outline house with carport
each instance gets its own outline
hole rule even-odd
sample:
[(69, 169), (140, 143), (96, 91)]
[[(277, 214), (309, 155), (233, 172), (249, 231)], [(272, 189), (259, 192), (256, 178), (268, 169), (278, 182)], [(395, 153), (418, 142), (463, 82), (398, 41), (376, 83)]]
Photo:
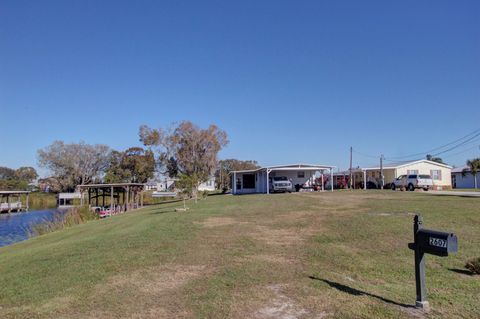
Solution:
[(325, 165), (303, 164), (288, 164), (290, 165), (269, 166), (256, 169), (248, 170), (233, 171), (230, 173), (232, 194), (238, 195), (239, 194), (264, 193), (269, 194), (271, 179), (275, 177), (285, 176), (291, 181), (293, 185), (299, 185), (302, 190), (311, 190), (316, 189), (321, 190), (325, 190), (327, 185), (333, 190), (333, 184), (329, 182), (333, 179), (333, 171), (336, 166)]
[[(433, 189), (437, 190), (448, 189), (452, 189), (452, 181), (451, 176), (452, 166), (424, 159), (414, 161), (398, 163), (392, 163), (386, 164), (383, 168), (383, 172), (384, 186), (388, 187), (394, 180), (400, 176), (413, 174), (430, 175), (433, 181)], [(382, 181), (381, 173), (382, 169), (379, 166), (375, 167), (369, 167), (352, 169), (352, 184), (354, 188), (373, 188), (380, 188)], [(349, 184), (348, 183), (350, 172), (348, 171), (334, 173), (333, 179), (335, 187), (342, 188)]]

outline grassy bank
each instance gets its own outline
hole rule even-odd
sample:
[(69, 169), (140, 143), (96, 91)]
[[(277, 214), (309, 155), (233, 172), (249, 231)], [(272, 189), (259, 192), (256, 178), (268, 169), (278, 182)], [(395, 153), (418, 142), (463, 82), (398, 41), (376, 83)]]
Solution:
[(466, 274), (463, 267), (467, 259), (480, 256), (480, 203), (478, 198), (445, 197), (406, 192), (357, 191), (316, 194), (293, 194), (234, 196), (212, 196), (196, 204), (190, 203), (188, 214), (173, 211), (181, 203), (171, 203), (148, 207), (138, 211), (65, 229), (0, 249), (0, 318), (90, 317), (95, 318), (127, 317), (156, 318), (186, 317), (191, 318), (381, 318), (415, 317), (422, 316), (412, 308), (415, 297), (413, 254), (406, 246), (412, 239), (412, 212), (421, 212), (427, 227), (453, 231), (459, 236), (459, 253), (446, 258), (427, 256), (427, 283), (432, 311), (428, 317), (475, 318), (480, 317), (480, 277)]
[(35, 224), (31, 227), (30, 232), (30, 237), (38, 236), (57, 231), (77, 225), (83, 224), (89, 221), (99, 219), (98, 214), (93, 211), (86, 206), (82, 207), (72, 207), (68, 209), (65, 213), (55, 215), (53, 219), (41, 223)]

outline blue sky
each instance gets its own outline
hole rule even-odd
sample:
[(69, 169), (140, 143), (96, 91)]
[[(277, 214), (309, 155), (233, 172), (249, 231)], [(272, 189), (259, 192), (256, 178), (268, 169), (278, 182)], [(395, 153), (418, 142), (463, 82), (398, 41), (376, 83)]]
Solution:
[[(72, 142), (103, 143), (117, 149), (138, 145), (138, 129), (141, 124), (164, 128), (174, 121), (190, 120), (203, 127), (214, 122), (229, 133), (230, 145), (220, 153), (222, 158), (254, 159), (263, 165), (301, 162), (330, 164), (344, 168), (348, 166), (349, 147), (369, 156), (384, 154), (388, 158), (422, 152), (450, 142), (480, 128), (480, 1), (105, 1), (4, 1), (0, 2), (0, 119), (2, 130), (0, 142), (0, 166), (36, 165), (36, 151), (58, 139)], [(462, 165), (467, 157), (480, 156), (479, 139), (443, 155), (448, 163)], [(355, 153), (354, 165), (376, 164), (376, 159)]]

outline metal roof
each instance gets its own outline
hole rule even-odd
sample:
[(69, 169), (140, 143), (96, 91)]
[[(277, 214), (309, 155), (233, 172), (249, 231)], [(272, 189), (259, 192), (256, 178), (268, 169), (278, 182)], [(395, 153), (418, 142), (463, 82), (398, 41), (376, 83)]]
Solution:
[[(453, 167), (446, 164), (436, 162), (427, 160), (425, 159), (421, 159), (423, 160), (410, 161), (408, 162), (390, 163), (384, 166), (383, 169), (394, 169), (419, 163), (426, 162), (426, 163), (451, 169)], [(378, 167), (375, 167), (361, 168), (361, 170), (378, 170), (380, 169), (379, 165)]]
[(21, 194), (27, 194), (31, 192), (29, 191), (0, 191), (0, 195), (4, 195)]
[(301, 163), (297, 164), (278, 165), (272, 166), (267, 166), (255, 169), (248, 170), (244, 170), (232, 171), (229, 173), (242, 173), (255, 172), (263, 170), (297, 170), (320, 170), (329, 169), (329, 170), (334, 168), (337, 166), (324, 165), (306, 164)]
[(85, 188), (92, 188), (111, 187), (115, 187), (134, 186), (143, 186), (146, 184), (140, 183), (113, 183), (109, 184), (89, 184), (79, 185), (76, 187)]
[(464, 166), (453, 168), (451, 172), (454, 173), (462, 173), (465, 169), (465, 171), (470, 172), (470, 167), (466, 165)]

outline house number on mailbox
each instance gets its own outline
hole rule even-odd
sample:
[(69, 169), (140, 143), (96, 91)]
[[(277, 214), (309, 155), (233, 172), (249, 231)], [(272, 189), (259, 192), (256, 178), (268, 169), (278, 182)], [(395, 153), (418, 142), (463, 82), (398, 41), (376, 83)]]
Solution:
[(444, 248), (447, 248), (447, 242), (448, 241), (437, 238), (431, 237), (429, 239), (429, 244), (433, 246)]

